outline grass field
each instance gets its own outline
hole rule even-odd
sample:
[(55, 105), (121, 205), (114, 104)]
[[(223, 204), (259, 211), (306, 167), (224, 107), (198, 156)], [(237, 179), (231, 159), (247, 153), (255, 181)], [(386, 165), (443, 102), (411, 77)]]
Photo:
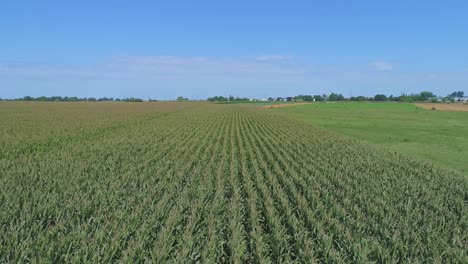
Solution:
[(468, 112), (460, 112), (434, 111), (420, 108), (412, 104), (398, 103), (317, 103), (313, 104), (282, 108), (274, 111), (286, 112), (291, 116), (311, 124), (324, 127), (350, 136), (376, 144), (436, 163), (441, 166), (457, 170), (468, 175)]
[(0, 262), (136, 262), (151, 261), (156, 263), (179, 262), (225, 263), (337, 262), (437, 262), (466, 263), (468, 259), (468, 179), (460, 174), (343, 136), (328, 130), (305, 124), (277, 111), (253, 106), (188, 103), (0, 103)]

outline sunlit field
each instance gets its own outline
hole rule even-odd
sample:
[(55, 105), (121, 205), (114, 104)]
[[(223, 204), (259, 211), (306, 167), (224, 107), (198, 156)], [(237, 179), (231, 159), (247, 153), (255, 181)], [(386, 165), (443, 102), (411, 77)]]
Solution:
[[(179, 262), (223, 263), (296, 262), (309, 263), (314, 262), (429, 262), (466, 263), (468, 239), (468, 181), (465, 175), (429, 162), (347, 137), (335, 131), (299, 121), (282, 112), (302, 110), (305, 116), (323, 109), (306, 106), (297, 106), (281, 109), (267, 109), (252, 105), (192, 103), (38, 103), (2, 102), (0, 108), (0, 262), (152, 262), (156, 263)], [(424, 118), (428, 115), (413, 107), (409, 111)]]

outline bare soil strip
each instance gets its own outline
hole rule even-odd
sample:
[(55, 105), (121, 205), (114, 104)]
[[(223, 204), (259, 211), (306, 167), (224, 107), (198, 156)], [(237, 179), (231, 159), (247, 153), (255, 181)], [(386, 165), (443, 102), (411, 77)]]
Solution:
[(431, 110), (452, 111), (468, 111), (468, 104), (458, 103), (446, 104), (448, 103), (416, 103), (415, 105), (422, 108), (426, 109)]

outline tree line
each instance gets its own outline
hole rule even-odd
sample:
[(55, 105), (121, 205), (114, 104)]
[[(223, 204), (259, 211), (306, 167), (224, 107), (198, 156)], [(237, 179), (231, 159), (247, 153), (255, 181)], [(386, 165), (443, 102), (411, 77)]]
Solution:
[(464, 97), (464, 92), (460, 91), (454, 92), (446, 96), (442, 97), (438, 96), (431, 92), (427, 91), (422, 91), (424, 92), (408, 94), (403, 93), (403, 94), (399, 96), (395, 96), (391, 95), (387, 97), (386, 95), (382, 94), (378, 94), (373, 97), (367, 97), (359, 96), (350, 98), (350, 101), (390, 101), (413, 102), (438, 102), (442, 101), (449, 102), (454, 102), (457, 97)]
[[(313, 101), (317, 102), (324, 101), (384, 101), (407, 102), (422, 102), (455, 101), (456, 98), (465, 96), (463, 91), (456, 91), (444, 97), (439, 97), (433, 93), (428, 91), (424, 91), (419, 93), (406, 94), (404, 93), (399, 96), (381, 94), (377, 94), (374, 96), (352, 96), (348, 98), (341, 94), (336, 93), (317, 95), (300, 95), (288, 97), (275, 97), (277, 98), (270, 97), (267, 99), (260, 99), (260, 101), (308, 101), (312, 102)], [(221, 96), (216, 96), (207, 98), (207, 101), (216, 102), (236, 102), (259, 101), (259, 99), (255, 99), (243, 97), (235, 97), (231, 96), (227, 97)]]
[[(96, 98), (92, 97), (86, 98), (87, 97), (82, 98), (78, 97), (70, 97), (64, 96), (66, 97), (56, 96), (49, 96), (51, 97), (43, 96), (38, 97), (24, 96), (26, 97), (11, 99), (1, 99), (0, 97), (0, 100), (9, 101), (29, 101), (52, 102), (143, 102), (143, 100), (139, 98), (116, 98), (108, 97)], [(155, 100), (151, 100), (149, 101), (153, 101)]]
[[(375, 96), (352, 96), (348, 98), (341, 94), (336, 93), (317, 95), (301, 95), (286, 97), (270, 97), (267, 99), (256, 99), (244, 97), (238, 97), (230, 96), (226, 97), (222, 96), (215, 96), (207, 98), (207, 101), (214, 102), (239, 102), (262, 101), (313, 101), (317, 102), (326, 101), (389, 101), (412, 102), (437, 102), (441, 101), (450, 102), (455, 102), (457, 98), (464, 97), (464, 91), (456, 91), (444, 97), (438, 97), (433, 93), (428, 91), (424, 91), (419, 93), (406, 94), (404, 93), (399, 96), (380, 94), (376, 94)], [(26, 97), (11, 99), (4, 99), (0, 98), (0, 101), (31, 101), (54, 102), (143, 102), (143, 99), (131, 97), (132, 98), (122, 98), (103, 97), (99, 98), (89, 97), (82, 97), (42, 96), (38, 97), (24, 96)], [(192, 101), (180, 95), (176, 100), (179, 101)], [(150, 102), (158, 101), (149, 99)]]
[(353, 96), (346, 98), (341, 94), (332, 93), (329, 95), (299, 95), (292, 98), (296, 101), (380, 101), (421, 102), (455, 101), (456, 97), (463, 97), (465, 92), (461, 91), (454, 92), (444, 97), (439, 97), (433, 93), (428, 91), (424, 91), (419, 93), (406, 94), (404, 93), (399, 96), (392, 95), (388, 96), (384, 94), (377, 94), (374, 96), (366, 97), (368, 96)]

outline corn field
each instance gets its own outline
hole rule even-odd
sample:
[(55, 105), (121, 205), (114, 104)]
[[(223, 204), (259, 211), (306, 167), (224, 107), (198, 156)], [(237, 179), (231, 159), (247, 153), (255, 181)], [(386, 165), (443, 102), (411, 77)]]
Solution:
[(435, 262), (468, 263), (468, 179), (454, 172), (441, 169), (431, 164), (339, 135), (333, 132), (301, 123), (277, 112), (252, 106), (193, 103), (1, 103), (0, 112), (0, 262), (67, 262), (240, 263), (312, 263), (316, 262), (339, 263), (373, 262), (378, 263)]

